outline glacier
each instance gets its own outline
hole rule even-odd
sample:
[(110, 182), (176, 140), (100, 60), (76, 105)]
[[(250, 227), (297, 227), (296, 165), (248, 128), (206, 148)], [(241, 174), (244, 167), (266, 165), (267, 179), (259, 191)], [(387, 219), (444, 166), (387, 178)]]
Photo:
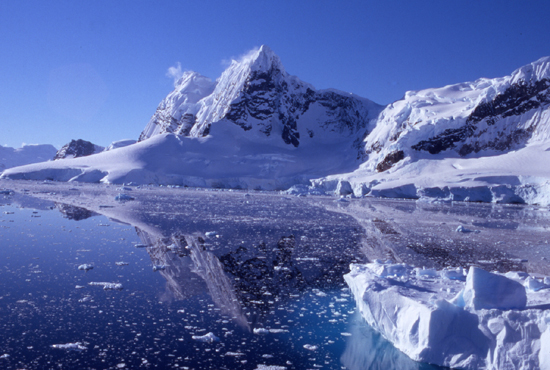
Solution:
[[(550, 351), (550, 286), (543, 283), (541, 277), (530, 276), (526, 273), (511, 273), (505, 274), (491, 273), (472, 266), (468, 272), (455, 269), (438, 270), (414, 268), (405, 264), (377, 261), (366, 264), (352, 264), (345, 280), (352, 291), (361, 314), (368, 324), (413, 360), (455, 368), (472, 369), (550, 369), (549, 355)], [(534, 290), (529, 288), (529, 276), (544, 285), (544, 289)]]

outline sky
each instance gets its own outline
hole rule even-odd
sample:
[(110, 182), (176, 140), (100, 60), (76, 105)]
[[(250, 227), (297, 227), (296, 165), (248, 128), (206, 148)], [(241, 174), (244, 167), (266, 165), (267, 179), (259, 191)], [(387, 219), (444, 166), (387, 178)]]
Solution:
[(512, 1), (458, 1), (343, 0), (335, 1), (313, 0), (242, 1), (238, 0), (167, 1), (85, 0), (80, 1), (0, 0), (0, 144), (18, 148), (23, 144), (52, 144), (59, 148), (73, 139), (83, 139), (104, 146), (121, 139), (137, 139), (161, 101), (174, 87), (170, 69), (193, 70), (216, 80), (230, 60), (266, 43), (280, 58), (287, 72), (320, 89), (333, 88), (357, 94), (381, 104), (388, 104), (403, 97), (406, 91), (509, 75), (513, 70), (550, 54), (550, 0)]

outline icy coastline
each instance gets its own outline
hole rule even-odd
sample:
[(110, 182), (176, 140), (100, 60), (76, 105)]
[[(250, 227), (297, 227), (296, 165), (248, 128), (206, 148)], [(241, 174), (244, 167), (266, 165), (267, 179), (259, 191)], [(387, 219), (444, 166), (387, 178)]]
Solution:
[(359, 310), (366, 322), (413, 360), (455, 368), (472, 369), (550, 369), (550, 279), (512, 272), (505, 274), (489, 273), (472, 266), (467, 274), (461, 268), (439, 270), (413, 268), (404, 264), (395, 264), (378, 261), (364, 265), (353, 264), (345, 279), (353, 293)]

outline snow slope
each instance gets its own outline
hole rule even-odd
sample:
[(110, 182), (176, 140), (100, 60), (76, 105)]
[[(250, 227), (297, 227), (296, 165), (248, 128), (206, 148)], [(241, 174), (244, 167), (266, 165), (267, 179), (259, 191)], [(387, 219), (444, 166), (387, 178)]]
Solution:
[(54, 146), (47, 144), (41, 145), (24, 145), (20, 148), (15, 149), (15, 148), (0, 146), (0, 171), (4, 170), (4, 169), (33, 163), (47, 161), (53, 159), (57, 151), (57, 150)]
[(296, 183), (308, 183), (308, 179), (340, 170), (345, 163), (353, 164), (356, 160), (355, 154), (342, 149), (342, 143), (327, 144), (315, 147), (304, 147), (282, 146), (278, 143), (248, 141), (242, 134), (242, 129), (235, 125), (221, 126), (207, 137), (201, 138), (191, 138), (167, 133), (156, 135), (149, 139), (135, 144), (85, 157), (59, 160), (52, 162), (33, 164), (4, 171), (2, 178), (41, 180), (96, 182), (112, 183), (165, 184), (188, 186), (245, 188), (270, 190), (285, 189)]

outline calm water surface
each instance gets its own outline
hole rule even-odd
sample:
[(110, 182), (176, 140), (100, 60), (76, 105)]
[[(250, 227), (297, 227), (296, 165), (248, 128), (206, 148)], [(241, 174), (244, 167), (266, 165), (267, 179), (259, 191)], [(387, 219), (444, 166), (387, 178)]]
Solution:
[[(350, 263), (367, 261), (364, 248), (365, 230), (353, 217), (302, 202), (297, 198), (201, 193), (175, 197), (171, 194), (133, 193), (136, 199), (121, 205), (113, 204), (113, 195), (99, 195), (93, 207), (79, 200), (83, 195), (69, 196), (73, 189), (62, 196), (67, 202), (32, 199), (32, 191), (0, 196), (0, 367), (6, 369), (110, 369), (131, 368), (237, 369), (428, 369), (433, 367), (414, 363), (369, 329), (355, 311), (355, 303), (343, 280)], [(122, 283), (123, 290), (104, 290), (98, 283)], [(81, 349), (69, 350), (51, 346), (78, 342)], [(78, 270), (82, 264), (90, 264), (94, 269)], [(80, 201), (88, 207), (76, 206)]]

